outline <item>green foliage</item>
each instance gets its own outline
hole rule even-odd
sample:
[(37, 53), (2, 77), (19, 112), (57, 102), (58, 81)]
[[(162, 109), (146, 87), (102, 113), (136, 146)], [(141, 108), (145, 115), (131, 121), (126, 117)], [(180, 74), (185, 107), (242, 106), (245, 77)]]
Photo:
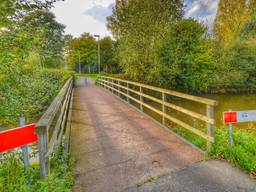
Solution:
[(18, 73), (15, 78), (9, 79), (3, 79), (0, 85), (0, 115), (1, 123), (6, 127), (10, 127), (17, 126), (17, 119), (21, 116), (25, 116), (28, 122), (33, 122), (36, 118), (40, 116), (44, 110), (48, 107), (52, 100), (57, 94), (60, 89), (63, 85), (66, 79), (72, 75), (69, 71), (47, 70), (48, 69), (36, 71), (26, 68), (22, 68)]
[(9, 152), (4, 155), (1, 154), (0, 156), (2, 160), (0, 162), (0, 192), (24, 192), (28, 191), (28, 185), (26, 182), (26, 178), (29, 178), (30, 182), (30, 190), (38, 192), (47, 192), (51, 191), (56, 192), (71, 192), (72, 187), (74, 183), (74, 180), (72, 174), (72, 170), (74, 162), (69, 156), (64, 153), (62, 146), (59, 146), (54, 153), (51, 158), (50, 165), (51, 163), (51, 172), (47, 178), (43, 179), (40, 178), (40, 172), (38, 164), (32, 164), (28, 173), (25, 172), (21, 158), (21, 154), (17, 153)]
[(179, 90), (188, 92), (192, 91), (197, 90), (197, 92), (203, 91), (207, 91), (210, 84), (211, 84), (211, 79), (208, 77), (213, 73), (214, 57), (212, 46), (212, 42), (206, 35), (207, 29), (196, 21), (191, 19), (187, 19), (170, 26), (167, 36), (164, 40), (162, 44), (163, 45), (160, 52), (161, 65), (160, 66), (160, 86), (168, 88), (175, 88)]
[(36, 10), (47, 9), (51, 8), (54, 2), (59, 1), (57, 0), (1, 0), (0, 3), (0, 29), (3, 25), (5, 27), (15, 22), (24, 16), (32, 11)]
[(100, 38), (100, 42), (101, 64), (101, 68), (103, 72), (108, 73), (114, 73), (118, 72), (119, 68), (115, 60), (115, 56), (114, 55), (116, 50), (115, 42), (109, 37), (105, 37), (101, 39)]
[(234, 146), (231, 147), (229, 143), (229, 131), (225, 128), (220, 128), (216, 130), (216, 142), (213, 146), (213, 148), (210, 154), (211, 156), (215, 158), (226, 159), (231, 163), (247, 171), (251, 174), (255, 176), (256, 176), (256, 147), (255, 149), (256, 143), (255, 134), (247, 132), (247, 131), (240, 129), (234, 129), (233, 134)]
[(155, 1), (155, 0), (142, 1), (138, 0), (124, 1), (121, 0), (116, 3), (112, 16), (108, 18), (108, 27), (112, 32), (112, 33), (117, 40), (117, 46), (116, 57), (120, 66), (125, 74), (129, 75), (130, 78), (137, 81), (148, 82), (157, 82), (158, 78), (158, 73), (159, 63), (158, 52), (161, 46), (160, 42), (164, 39), (169, 25), (173, 24), (182, 18), (183, 12), (183, 6), (182, 1), (172, 0)]
[(117, 41), (114, 57), (121, 68), (124, 77), (132, 80), (176, 90), (187, 92), (201, 93), (206, 92), (251, 92), (256, 90), (255, 69), (256, 66), (255, 47), (255, 17), (254, 17), (256, 6), (255, 0), (246, 1), (242, 0), (221, 0), (213, 28), (214, 36), (210, 36), (206, 28), (196, 20), (183, 18), (183, 6), (182, 1), (140, 1), (136, 0), (128, 1), (119, 0), (116, 4), (112, 16), (108, 18), (108, 27)]
[(25, 191), (27, 189), (26, 182), (26, 177), (24, 173), (24, 169), (22, 165), (21, 156), (22, 155), (17, 155), (11, 152), (4, 155), (0, 154), (1, 161), (0, 162), (0, 191), (3, 192), (17, 192), (21, 189), (23, 191)]
[[(226, 160), (236, 166), (248, 172), (254, 177), (256, 177), (256, 147), (255, 149), (256, 143), (255, 132), (250, 132), (241, 128), (233, 128), (233, 139), (234, 145), (231, 147), (229, 143), (229, 131), (227, 127), (215, 128), (215, 142), (212, 147), (208, 154), (212, 158)], [(206, 151), (206, 144), (205, 140), (192, 133), (188, 130), (176, 127), (177, 128), (171, 128), (173, 131), (192, 143), (201, 149)]]
[(42, 67), (53, 68), (63, 68), (63, 51), (65, 44), (64, 32), (65, 26), (57, 22), (53, 13), (45, 10), (40, 10), (38, 11), (34, 11), (25, 16), (20, 22), (18, 26), (22, 33), (25, 33), (28, 40), (31, 44), (31, 48), (33, 48), (33, 52), (36, 52), (40, 56)]
[(242, 25), (241, 30), (234, 40), (229, 45), (223, 46), (220, 44), (216, 45), (215, 51), (216, 63), (215, 68), (216, 66), (216, 73), (213, 84), (211, 89), (218, 90), (222, 89), (228, 91), (237, 91), (235, 92), (241, 91), (248, 92), (255, 91), (256, 87), (256, 79), (255, 75), (256, 65), (255, 66), (256, 60), (255, 54), (256, 52), (256, 44), (255, 27), (256, 29), (255, 21), (255, 17), (252, 17), (252, 20), (246, 22)]
[[(68, 44), (67, 52), (68, 52), (66, 59), (70, 69), (72, 69), (78, 72), (79, 70), (79, 61), (81, 64), (81, 68), (82, 72), (89, 73), (93, 73), (98, 72), (98, 43), (93, 37), (93, 36), (88, 33), (85, 33), (78, 38), (72, 39)], [(101, 70), (103, 72), (109, 73), (113, 73), (118, 71), (118, 67), (114, 58), (115, 46), (114, 42), (112, 41), (110, 37), (105, 37), (99, 40), (100, 48)]]
[(84, 33), (81, 37), (72, 39), (68, 45), (68, 55), (66, 59), (70, 69), (76, 70), (78, 73), (79, 69), (79, 65), (78, 67), (79, 61), (81, 65), (81, 68), (88, 67), (90, 66), (92, 71), (95, 67), (97, 63), (97, 52), (98, 48), (96, 40), (88, 33)]

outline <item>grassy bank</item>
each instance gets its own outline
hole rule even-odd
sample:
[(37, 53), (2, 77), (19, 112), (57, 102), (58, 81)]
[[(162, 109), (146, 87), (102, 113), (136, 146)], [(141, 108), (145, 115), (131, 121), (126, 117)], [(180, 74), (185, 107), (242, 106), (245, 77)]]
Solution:
[(76, 77), (83, 77), (90, 78), (95, 80), (99, 77), (103, 75), (106, 75), (104, 74), (78, 74), (77, 72)]
[[(73, 162), (68, 155), (63, 152), (63, 147), (60, 146), (52, 156), (50, 161), (51, 167), (51, 171), (48, 177), (44, 179), (40, 179), (40, 170), (38, 164), (32, 164), (30, 168), (28, 173), (24, 171), (21, 154), (17, 155), (10, 152), (6, 154), (0, 154), (0, 158), (6, 157), (0, 161), (0, 192), (27, 192), (29, 188), (31, 192), (71, 192), (72, 187), (74, 182), (72, 174)], [(30, 184), (26, 183), (29, 178)]]
[[(254, 178), (256, 178), (256, 133), (252, 131), (245, 130), (241, 128), (235, 128), (233, 131), (233, 137), (234, 145), (230, 147), (229, 140), (229, 131), (227, 127), (223, 127), (221, 128), (216, 128), (215, 133), (215, 142), (212, 148), (209, 152), (209, 158), (224, 160), (226, 160), (233, 165), (247, 172)], [(195, 135), (184, 129), (180, 128), (171, 129), (201, 149), (206, 150), (206, 144), (205, 140)]]

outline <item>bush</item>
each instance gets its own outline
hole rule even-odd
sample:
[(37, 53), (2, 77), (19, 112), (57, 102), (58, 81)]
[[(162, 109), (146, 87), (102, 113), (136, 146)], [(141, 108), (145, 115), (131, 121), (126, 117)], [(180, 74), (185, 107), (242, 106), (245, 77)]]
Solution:
[(256, 141), (255, 134), (241, 129), (234, 129), (233, 133), (233, 137), (234, 145), (231, 147), (229, 143), (229, 131), (226, 129), (218, 128), (220, 129), (216, 129), (216, 137), (215, 139), (216, 141), (210, 153), (210, 154), (213, 158), (224, 159), (225, 159), (231, 163), (247, 171), (256, 178)]
[(4, 157), (1, 153), (0, 157), (4, 159), (0, 163), (0, 192), (28, 192), (28, 185), (26, 182), (26, 178), (29, 178), (30, 182), (30, 189), (34, 192), (70, 192), (74, 182), (72, 174), (73, 162), (63, 151), (63, 147), (59, 146), (54, 154), (52, 155), (50, 163), (51, 165), (51, 172), (48, 177), (44, 179), (40, 179), (40, 172), (39, 165), (35, 164), (30, 167), (29, 173), (24, 172), (23, 164), (21, 158), (21, 154), (15, 154), (11, 152), (7, 153)]
[(51, 70), (47, 69), (41, 70), (35, 70), (27, 68), (21, 68), (19, 72), (7, 79), (8, 76), (6, 75), (0, 85), (0, 124), (4, 125), (6, 128), (11, 127), (17, 126), (17, 121), (18, 117), (25, 116), (28, 122), (34, 122), (42, 113), (49, 105), (53, 99), (57, 94), (65, 82), (72, 74), (71, 72), (58, 70)]

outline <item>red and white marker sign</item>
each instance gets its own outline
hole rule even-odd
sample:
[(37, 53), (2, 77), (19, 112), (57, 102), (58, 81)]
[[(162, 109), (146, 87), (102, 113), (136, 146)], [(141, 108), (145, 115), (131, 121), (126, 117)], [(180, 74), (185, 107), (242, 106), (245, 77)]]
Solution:
[(234, 123), (251, 122), (255, 122), (256, 120), (256, 110), (252, 110), (248, 111), (232, 111), (224, 112), (224, 122), (227, 124)]
[(38, 141), (38, 136), (35, 132), (35, 124), (34, 124), (23, 127), (14, 129), (2, 132), (0, 132), (0, 152), (4, 152), (10, 150), (27, 145)]

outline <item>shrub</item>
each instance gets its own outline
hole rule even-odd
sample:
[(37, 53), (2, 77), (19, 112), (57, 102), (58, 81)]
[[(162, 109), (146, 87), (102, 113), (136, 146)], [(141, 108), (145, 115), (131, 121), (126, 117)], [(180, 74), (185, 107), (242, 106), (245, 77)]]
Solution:
[(28, 121), (32, 122), (41, 115), (43, 111), (47, 108), (53, 99), (57, 94), (65, 82), (72, 74), (71, 72), (58, 70), (51, 70), (47, 69), (41, 70), (35, 70), (27, 68), (21, 68), (19, 73), (7, 79), (8, 76), (6, 75), (0, 85), (0, 124), (3, 124), (6, 128), (10, 127), (17, 126), (17, 119), (21, 116), (25, 116)]

